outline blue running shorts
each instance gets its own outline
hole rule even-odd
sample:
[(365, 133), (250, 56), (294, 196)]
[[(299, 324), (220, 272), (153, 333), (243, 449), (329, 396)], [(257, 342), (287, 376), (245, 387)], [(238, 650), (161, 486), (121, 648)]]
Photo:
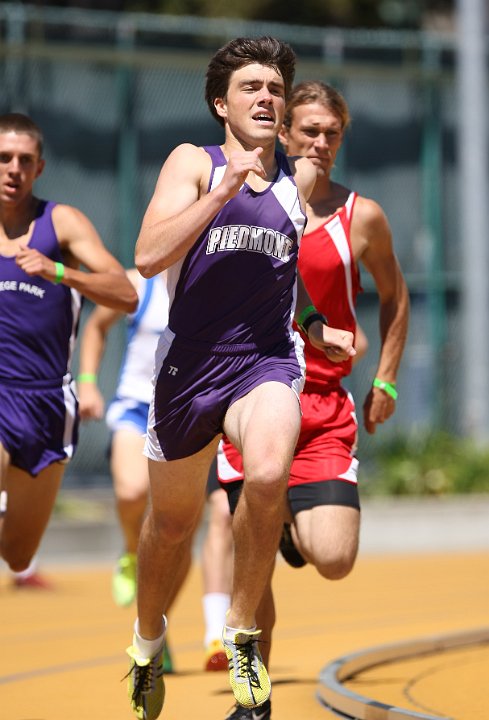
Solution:
[(134, 399), (116, 396), (109, 405), (106, 414), (106, 424), (112, 433), (123, 428), (132, 429), (136, 433), (142, 435), (146, 434), (149, 407), (149, 403), (140, 402)]

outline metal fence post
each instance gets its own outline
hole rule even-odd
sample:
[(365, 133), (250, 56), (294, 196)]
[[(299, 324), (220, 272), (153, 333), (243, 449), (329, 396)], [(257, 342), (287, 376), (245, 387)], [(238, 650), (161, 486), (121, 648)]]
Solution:
[[(137, 188), (138, 155), (137, 148), (137, 129), (134, 114), (134, 69), (127, 60), (123, 60), (117, 65), (116, 76), (117, 98), (119, 113), (119, 124), (117, 176), (119, 205), (118, 212), (119, 241), (118, 252), (119, 259), (126, 268), (134, 266), (134, 250), (138, 229), (138, 214), (139, 206)], [(123, 15), (117, 25), (117, 41), (119, 49), (126, 51), (134, 48), (135, 28), (128, 15)]]
[(442, 127), (439, 86), (439, 78), (435, 78), (435, 74), (439, 67), (439, 50), (432, 45), (424, 46), (423, 51), (424, 78), (423, 83), (424, 103), (422, 142), (422, 212), (426, 238), (430, 244), (428, 256), (428, 278), (427, 295), (430, 318), (431, 347), (434, 367), (432, 392), (433, 412), (433, 422), (436, 427), (443, 427), (446, 406), (444, 394), (444, 376), (445, 372), (444, 351), (446, 340), (446, 318), (442, 222)]
[(488, 165), (489, 142), (487, 137), (488, 113), (486, 27), (487, 20), (485, 0), (458, 0), (458, 64), (458, 139), (460, 196), (462, 279), (462, 330), (460, 340), (462, 344), (462, 374), (464, 385), (463, 430), (480, 442), (489, 440), (489, 355), (488, 338), (489, 316), (489, 256), (487, 199), (489, 194)]

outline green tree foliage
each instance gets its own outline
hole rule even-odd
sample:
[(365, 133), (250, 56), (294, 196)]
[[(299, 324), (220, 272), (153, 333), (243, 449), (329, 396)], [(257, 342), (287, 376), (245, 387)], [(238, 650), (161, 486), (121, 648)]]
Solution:
[(358, 27), (383, 27), (419, 28), (422, 24), (424, 14), (433, 11), (446, 13), (453, 9), (455, 0), (297, 0), (288, 4), (280, 0), (51, 0), (44, 3), (39, 0), (32, 0), (36, 4), (64, 5), (87, 8), (197, 16), (208, 18), (234, 18), (253, 21), (262, 21), (315, 26)]
[(379, 3), (375, 0), (330, 0), (326, 2), (322, 0), (306, 0), (301, 2), (285, 3), (281, 0), (234, 0), (230, 3), (226, 0), (159, 0), (158, 4), (160, 11), (178, 14), (194, 14), (206, 17), (234, 17), (247, 20), (257, 20), (292, 24), (311, 25), (379, 25), (378, 7)]
[(397, 496), (402, 495), (439, 495), (489, 492), (489, 447), (480, 447), (470, 440), (453, 436), (442, 432), (437, 433), (395, 437), (379, 448), (361, 477), (362, 490), (369, 495)]

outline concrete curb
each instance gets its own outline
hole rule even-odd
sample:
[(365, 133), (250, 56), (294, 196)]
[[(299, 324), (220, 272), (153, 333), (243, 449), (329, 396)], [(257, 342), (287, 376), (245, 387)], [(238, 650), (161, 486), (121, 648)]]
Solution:
[(330, 663), (321, 671), (319, 680), (320, 686), (317, 693), (318, 700), (328, 709), (345, 719), (368, 720), (375, 717), (375, 720), (451, 720), (443, 716), (427, 714), (382, 703), (356, 693), (344, 687), (342, 683), (353, 678), (372, 667), (429, 654), (439, 654), (453, 649), (489, 643), (489, 628), (481, 628), (474, 631), (424, 638), (406, 642), (382, 646), (360, 651), (338, 659)]

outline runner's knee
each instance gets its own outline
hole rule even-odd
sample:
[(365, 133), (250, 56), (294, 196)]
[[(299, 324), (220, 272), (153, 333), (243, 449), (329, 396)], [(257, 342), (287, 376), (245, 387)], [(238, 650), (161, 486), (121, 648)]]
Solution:
[(275, 500), (279, 494), (283, 492), (286, 486), (287, 475), (285, 469), (281, 463), (278, 463), (273, 460), (263, 462), (257, 467), (249, 472), (245, 471), (245, 476), (244, 489), (248, 502), (269, 502)]
[(321, 576), (330, 580), (339, 580), (347, 576), (351, 571), (355, 563), (356, 553), (340, 552), (334, 555), (330, 554), (324, 557), (315, 558), (314, 565)]
[(185, 541), (192, 535), (195, 525), (195, 521), (189, 517), (173, 515), (165, 513), (156, 513), (152, 512), (149, 518), (149, 526), (154, 534), (156, 535), (159, 542), (165, 545), (177, 545)]

